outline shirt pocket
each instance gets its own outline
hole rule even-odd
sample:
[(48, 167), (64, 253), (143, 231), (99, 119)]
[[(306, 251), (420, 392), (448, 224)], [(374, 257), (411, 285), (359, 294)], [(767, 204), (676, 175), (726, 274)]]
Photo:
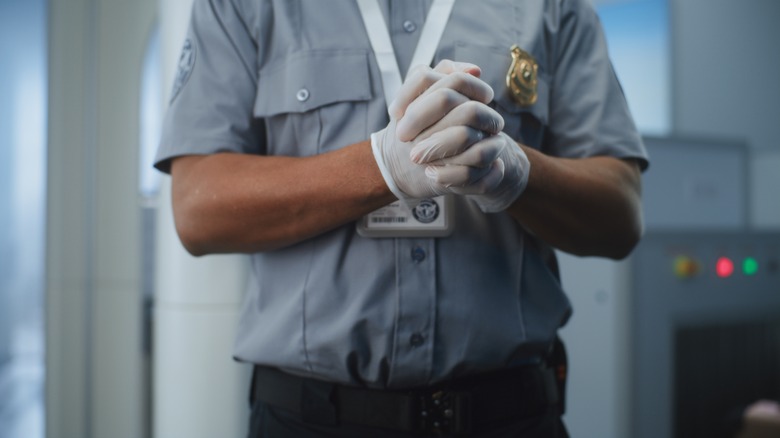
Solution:
[(367, 104), (372, 95), (367, 50), (316, 50), (296, 52), (268, 64), (259, 70), (257, 91), (253, 111), (254, 117), (264, 119), (266, 139), (266, 154), (273, 155), (307, 156), (338, 148), (367, 139)]
[(512, 97), (511, 93), (506, 84), (506, 77), (512, 62), (512, 57), (508, 48), (504, 50), (488, 47), (482, 47), (464, 44), (457, 44), (454, 48), (454, 60), (464, 62), (472, 62), (482, 69), (481, 78), (493, 88), (495, 94), (491, 106), (503, 116), (505, 123), (504, 132), (520, 143), (537, 149), (541, 148), (543, 133), (549, 121), (549, 77), (539, 64), (537, 90), (537, 99), (534, 104), (526, 106), (518, 104)]

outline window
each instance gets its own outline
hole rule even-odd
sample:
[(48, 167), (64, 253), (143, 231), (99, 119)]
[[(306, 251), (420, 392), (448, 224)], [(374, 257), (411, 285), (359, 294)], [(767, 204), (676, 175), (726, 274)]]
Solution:
[(43, 322), (44, 314), (46, 143), (46, 0), (0, 1), (0, 51), (4, 58), (0, 66), (0, 395), (0, 435), (9, 438), (38, 438), (44, 436), (44, 329)]
[(631, 111), (641, 133), (645, 135), (663, 136), (671, 132), (671, 78), (669, 44), (669, 25), (667, 0), (600, 0), (594, 2), (606, 33), (610, 55), (623, 88)]

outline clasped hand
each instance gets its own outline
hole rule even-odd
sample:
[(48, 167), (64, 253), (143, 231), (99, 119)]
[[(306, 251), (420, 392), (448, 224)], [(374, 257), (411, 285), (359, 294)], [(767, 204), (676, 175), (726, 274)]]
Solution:
[(504, 121), (501, 115), (487, 105), (493, 98), (493, 89), (479, 78), (479, 68), (472, 64), (443, 61), (434, 68), (420, 67), (413, 70), (402, 86), (395, 101), (390, 105), (390, 122), (386, 128), (371, 135), (371, 142), (375, 157), (386, 183), (398, 198), (411, 204), (418, 200), (446, 194), (468, 195), (485, 212), (497, 212), (505, 209), (521, 194), (527, 184), (530, 164), (523, 150), (508, 136), (502, 132)]

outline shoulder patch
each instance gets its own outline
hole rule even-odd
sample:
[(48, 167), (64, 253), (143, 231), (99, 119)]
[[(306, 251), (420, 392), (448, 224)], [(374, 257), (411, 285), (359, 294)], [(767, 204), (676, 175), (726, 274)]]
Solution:
[(180, 91), (186, 83), (192, 71), (196, 57), (196, 50), (190, 39), (186, 39), (183, 46), (181, 54), (179, 59), (177, 71), (171, 95), (171, 103), (176, 98)]

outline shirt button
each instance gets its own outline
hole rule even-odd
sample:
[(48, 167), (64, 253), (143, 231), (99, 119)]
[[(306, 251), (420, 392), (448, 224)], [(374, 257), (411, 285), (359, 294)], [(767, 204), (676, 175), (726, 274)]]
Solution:
[(412, 260), (417, 263), (419, 263), (423, 261), (426, 257), (426, 253), (425, 252), (421, 247), (417, 246), (412, 249), (411, 254)]
[(304, 88), (301, 88), (296, 94), (296, 99), (301, 102), (305, 102), (309, 98), (310, 94), (308, 89)]
[(411, 33), (415, 31), (417, 27), (415, 23), (410, 20), (407, 20), (403, 22), (403, 28), (407, 33)]
[(425, 339), (423, 335), (419, 333), (415, 333), (411, 335), (410, 340), (410, 345), (413, 347), (418, 347), (424, 344)]

